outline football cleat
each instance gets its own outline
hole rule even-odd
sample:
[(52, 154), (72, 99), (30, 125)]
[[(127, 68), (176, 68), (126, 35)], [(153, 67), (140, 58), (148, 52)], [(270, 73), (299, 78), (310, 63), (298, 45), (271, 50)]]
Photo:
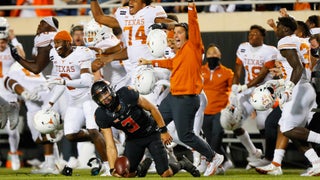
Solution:
[(182, 169), (183, 169), (190, 173), (193, 177), (200, 177), (200, 173), (198, 169), (194, 166), (192, 162), (184, 156), (183, 156), (182, 160), (179, 161), (180, 165), (181, 163)]
[(204, 176), (211, 176), (215, 175), (218, 168), (222, 163), (224, 159), (224, 156), (217, 153), (216, 153), (214, 157), (210, 163), (208, 165), (206, 170), (204, 174)]
[(271, 164), (265, 166), (259, 167), (257, 167), (255, 168), (257, 172), (261, 174), (276, 175), (282, 175), (283, 173), (281, 167), (282, 166), (277, 166), (272, 163), (269, 163)]

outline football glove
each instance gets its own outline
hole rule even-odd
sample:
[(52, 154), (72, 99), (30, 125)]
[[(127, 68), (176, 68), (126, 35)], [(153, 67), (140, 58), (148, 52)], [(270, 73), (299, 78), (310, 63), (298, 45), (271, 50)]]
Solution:
[(30, 92), (26, 90), (21, 93), (21, 97), (25, 100), (38, 101), (40, 100), (40, 97), (37, 92), (33, 93), (34, 92)]
[(18, 53), (17, 48), (10, 43), (8, 43), (10, 49), (11, 55), (16, 61), (20, 61), (21, 59), (21, 57)]
[(285, 86), (284, 91), (281, 92), (279, 96), (279, 104), (282, 109), (283, 105), (283, 104), (291, 100), (292, 96), (292, 92), (295, 85), (292, 81), (287, 81), (289, 82), (286, 82), (284, 86)]

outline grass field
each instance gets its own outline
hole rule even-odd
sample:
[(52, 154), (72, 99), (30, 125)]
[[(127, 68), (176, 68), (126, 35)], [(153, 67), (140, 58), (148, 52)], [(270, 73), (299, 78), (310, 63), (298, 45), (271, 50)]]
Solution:
[[(273, 179), (282, 180), (282, 179), (286, 180), (307, 179), (320, 179), (319, 177), (300, 177), (300, 173), (305, 170), (301, 169), (283, 169), (284, 175), (280, 176), (258, 175), (255, 170), (233, 169), (229, 169), (225, 175), (220, 175), (209, 177), (202, 177), (199, 179), (210, 179), (229, 180), (233, 179), (242, 180), (246, 180), (267, 179), (265, 180)], [(25, 179), (65, 179), (69, 180), (74, 179), (80, 180), (95, 179), (115, 179), (115, 177), (110, 177), (90, 176), (90, 170), (88, 169), (83, 170), (75, 169), (72, 177), (68, 177), (61, 175), (40, 175), (30, 174), (30, 168), (23, 168), (17, 171), (13, 171), (9, 169), (4, 168), (0, 168), (0, 180), (6, 179), (10, 179), (14, 180)], [(187, 173), (182, 172), (175, 175), (174, 177), (170, 178), (172, 180), (177, 179), (182, 180), (191, 179), (195, 179), (191, 175)], [(149, 174), (144, 178), (136, 178), (139, 179), (150, 180), (161, 179), (157, 174)]]

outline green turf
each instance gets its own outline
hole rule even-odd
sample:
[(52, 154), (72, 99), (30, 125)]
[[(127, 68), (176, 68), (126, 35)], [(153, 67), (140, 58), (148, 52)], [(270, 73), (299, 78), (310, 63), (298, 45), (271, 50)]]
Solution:
[[(305, 179), (320, 179), (319, 177), (300, 177), (300, 173), (303, 172), (303, 169), (284, 169), (284, 175), (280, 176), (258, 175), (254, 170), (250, 170), (246, 171), (245, 169), (231, 169), (227, 171), (225, 175), (219, 175), (211, 177), (202, 177), (199, 179), (211, 179), (228, 180), (232, 179), (241, 180), (247, 180), (264, 179), (268, 180), (271, 179), (275, 179), (279, 180), (282, 179), (288, 180)], [(13, 171), (10, 169), (0, 168), (0, 180), (5, 179), (11, 179), (15, 180), (18, 179), (65, 179), (69, 180), (74, 179), (80, 180), (89, 179), (115, 179), (115, 177), (110, 177), (90, 176), (90, 169), (77, 170), (79, 169), (74, 170), (72, 177), (68, 177), (61, 175), (40, 175), (30, 174), (30, 168), (23, 168), (17, 171)], [(174, 177), (170, 178), (171, 180), (176, 179), (182, 180), (189, 179), (194, 179), (191, 175), (187, 173), (182, 172), (175, 175)], [(155, 180), (161, 177), (156, 174), (149, 174), (144, 178), (137, 178), (140, 179), (148, 180), (150, 179)]]

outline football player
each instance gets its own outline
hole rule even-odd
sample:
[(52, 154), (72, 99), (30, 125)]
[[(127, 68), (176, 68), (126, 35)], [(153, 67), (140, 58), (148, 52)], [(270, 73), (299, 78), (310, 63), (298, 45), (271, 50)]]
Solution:
[[(294, 31), (298, 28), (296, 22), (292, 17), (280, 17), (278, 21), (276, 34), (279, 38), (278, 45), (282, 58), (280, 59), (285, 71), (287, 75), (282, 81), (278, 81), (275, 85), (284, 85), (285, 88), (281, 95), (280, 101), (283, 105), (282, 111), (282, 115), (279, 121), (280, 131), (294, 143), (301, 152), (303, 153), (313, 166), (304, 173), (300, 175), (305, 176), (320, 176), (320, 159), (314, 150), (307, 142), (319, 143), (319, 140), (320, 134), (305, 128), (307, 121), (311, 119), (313, 112), (310, 113), (311, 109), (316, 106), (315, 99), (316, 95), (314, 90), (309, 82), (311, 77), (308, 74), (308, 69), (303, 67), (311, 63), (306, 59), (301, 58), (303, 55), (300, 48), (302, 43), (299, 38), (294, 35)], [(277, 171), (282, 173), (280, 164), (273, 161), (270, 165), (256, 169), (259, 173), (277, 172)], [(274, 159), (284, 156), (285, 150), (280, 151), (282, 152), (275, 152), (275, 156)]]
[[(12, 93), (5, 88), (5, 84), (6, 82), (5, 78), (11, 66), (15, 61), (11, 54), (11, 48), (13, 47), (18, 49), (17, 53), (19, 52), (23, 52), (21, 55), (25, 55), (24, 54), (21, 44), (15, 39), (10, 39), (9, 36), (10, 32), (9, 31), (9, 24), (6, 18), (0, 17), (0, 67), (1, 71), (0, 76), (0, 128), (2, 129), (6, 127), (9, 136), (8, 140), (9, 140), (10, 149), (9, 156), (11, 156), (11, 160), (12, 164), (11, 168), (14, 170), (18, 170), (20, 167), (20, 162), (19, 157), (17, 152), (20, 139), (20, 135), (18, 129), (16, 128), (19, 122), (19, 106), (20, 106), (18, 102), (17, 95)], [(11, 43), (8, 42), (11, 40)]]
[[(232, 92), (230, 96), (230, 104), (221, 113), (221, 124), (225, 129), (232, 130), (237, 137), (249, 153), (249, 157), (247, 159), (250, 163), (260, 159), (262, 155), (262, 151), (256, 148), (252, 142), (247, 131), (241, 127), (242, 121), (247, 119), (254, 111), (254, 109), (249, 101), (250, 96), (255, 86), (259, 85), (272, 78), (268, 70), (274, 66), (278, 51), (275, 47), (264, 44), (264, 38), (266, 34), (266, 30), (262, 27), (258, 25), (252, 25), (249, 32), (248, 41), (240, 44), (237, 50), (237, 56), (234, 75), (233, 79)], [(263, 134), (264, 124), (265, 119), (268, 113), (270, 113), (271, 109), (264, 111), (257, 111), (256, 121), (258, 130)], [(230, 118), (226, 116), (226, 113), (230, 113), (233, 109), (237, 109), (238, 114), (239, 120), (235, 122)], [(244, 68), (245, 70), (245, 76), (244, 85), (240, 85), (240, 78)]]
[[(60, 97), (64, 90), (67, 92), (69, 99), (64, 120), (64, 131), (66, 138), (72, 141), (92, 141), (103, 161), (103, 167), (102, 171), (109, 171), (106, 154), (105, 143), (101, 134), (98, 130), (98, 127), (94, 119), (94, 111), (97, 107), (90, 97), (89, 90), (93, 82), (93, 76), (91, 72), (91, 63), (95, 57), (90, 49), (82, 46), (71, 46), (72, 40), (71, 35), (66, 31), (59, 31), (54, 38), (54, 47), (50, 52), (50, 58), (53, 62), (52, 77), (46, 82), (50, 85), (52, 85), (59, 90), (51, 95), (50, 101), (42, 109), (50, 109)], [(85, 125), (86, 129), (81, 128)]]
[[(265, 128), (266, 148), (265, 157), (261, 160), (255, 162), (255, 167), (262, 169), (262, 168), (267, 167), (272, 167), (268, 166), (272, 161), (279, 165), (280, 165), (284, 157), (284, 152), (289, 142), (289, 139), (281, 133), (278, 129), (278, 123), (281, 117), (282, 109), (281, 111), (282, 106), (281, 104), (281, 109), (278, 105), (268, 116), (265, 123)], [(305, 23), (301, 21), (297, 21), (297, 31), (296, 29), (295, 34), (299, 39), (301, 43), (300, 46), (300, 52), (303, 56), (300, 56), (302, 62), (307, 65), (304, 66), (309, 77), (310, 75), (310, 64), (309, 48), (310, 50), (309, 44), (307, 40), (310, 35), (310, 32), (308, 27)], [(276, 61), (275, 68), (271, 68), (271, 72), (275, 77), (280, 78), (287, 78), (287, 71), (283, 68), (282, 61)], [(268, 171), (267, 174), (278, 175), (282, 174), (282, 169), (278, 166), (272, 170)], [(279, 94), (279, 91), (282, 91), (284, 87), (283, 86), (275, 88), (275, 95)], [(264, 85), (273, 87), (269, 83), (265, 83)], [(280, 54), (278, 54), (280, 60), (282, 58)]]
[(35, 74), (29, 71), (22, 67), (19, 63), (15, 62), (11, 67), (6, 78), (6, 88), (12, 92), (18, 94), (25, 102), (27, 109), (27, 123), (33, 139), (35, 143), (39, 144), (43, 144), (44, 150), (44, 154), (45, 160), (40, 169), (35, 169), (31, 171), (31, 173), (40, 174), (57, 174), (59, 173), (55, 166), (55, 158), (53, 154), (53, 147), (54, 143), (59, 141), (62, 138), (63, 132), (56, 131), (50, 134), (42, 134), (37, 130), (35, 129), (34, 120), (34, 115), (40, 110), (43, 103), (47, 98), (49, 94), (49, 89), (45, 87), (46, 78), (41, 74), (43, 73)]

